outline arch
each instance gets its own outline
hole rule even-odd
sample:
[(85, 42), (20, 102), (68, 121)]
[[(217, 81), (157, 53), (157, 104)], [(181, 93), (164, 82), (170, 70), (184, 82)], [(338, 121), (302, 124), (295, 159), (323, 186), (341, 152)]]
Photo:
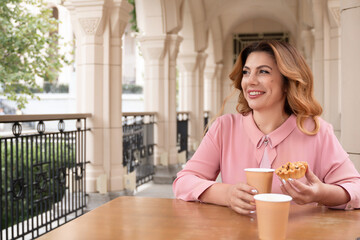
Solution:
[(204, 51), (207, 48), (208, 44), (208, 28), (206, 22), (206, 17), (205, 8), (202, 0), (190, 0), (192, 1), (188, 1), (194, 30), (193, 32), (194, 36), (194, 41), (195, 51), (200, 52)]
[(205, 50), (208, 46), (208, 28), (206, 24), (206, 15), (204, 6), (202, 0), (185, 0), (183, 9), (184, 13), (183, 21), (184, 21), (183, 27), (181, 30), (181, 35), (185, 38), (181, 46), (181, 52), (201, 52)]
[(153, 36), (167, 34), (175, 34), (179, 32), (182, 27), (182, 14), (183, 0), (136, 0), (135, 3), (137, 14), (137, 22), (141, 35)]
[(273, 19), (281, 23), (289, 29), (295, 30), (294, 26), (298, 25), (297, 24), (296, 13), (296, 1), (283, 1), (279, 0), (269, 1), (264, 0), (260, 1), (232, 0), (228, 0), (230, 1), (222, 2), (216, 1), (216, 3), (207, 3), (208, 17), (207, 24), (211, 26), (211, 21), (217, 17), (217, 16), (221, 17), (224, 30), (224, 36), (239, 23), (245, 21), (249, 19), (261, 17)]

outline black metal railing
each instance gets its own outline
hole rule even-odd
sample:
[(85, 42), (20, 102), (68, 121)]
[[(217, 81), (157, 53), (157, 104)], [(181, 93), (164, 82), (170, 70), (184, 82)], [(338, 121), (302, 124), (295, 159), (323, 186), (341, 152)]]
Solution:
[(155, 145), (154, 140), (154, 135), (155, 113), (149, 112), (143, 113), (123, 113), (122, 123), (123, 125), (123, 166), (127, 168), (127, 173), (132, 173), (130, 172), (136, 171), (136, 185), (138, 186), (143, 184), (152, 180), (155, 171), (154, 166), (154, 149)]
[(189, 112), (177, 112), (177, 140), (178, 152), (186, 151), (186, 159), (188, 159), (188, 128)]
[[(86, 170), (86, 130), (86, 118), (92, 116), (89, 114), (65, 114), (61, 115), (8, 115), (0, 116), (0, 122), (2, 129), (0, 140), (0, 161), (1, 175), (0, 179), (1, 191), (0, 213), (1, 217), (1, 232), (0, 239), (15, 239), (20, 238), (33, 239), (83, 214), (86, 203), (86, 188), (85, 184)], [(37, 122), (36, 129), (23, 129), (24, 122)], [(66, 130), (65, 126), (74, 126)]]
[(209, 120), (209, 111), (204, 111), (204, 130), (205, 130), (208, 124)]

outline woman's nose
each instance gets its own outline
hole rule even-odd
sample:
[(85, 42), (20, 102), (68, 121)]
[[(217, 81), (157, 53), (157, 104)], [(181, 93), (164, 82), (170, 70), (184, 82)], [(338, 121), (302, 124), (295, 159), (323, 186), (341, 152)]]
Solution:
[(257, 77), (255, 73), (251, 73), (249, 76), (248, 80), (249, 84), (257, 84), (258, 82), (258, 81)]

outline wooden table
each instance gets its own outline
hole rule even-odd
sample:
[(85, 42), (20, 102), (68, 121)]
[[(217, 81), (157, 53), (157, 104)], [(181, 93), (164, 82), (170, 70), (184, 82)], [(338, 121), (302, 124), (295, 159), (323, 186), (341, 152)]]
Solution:
[[(256, 215), (244, 216), (236, 213), (229, 208), (220, 206), (170, 199), (131, 197), (119, 197), (68, 223), (44, 235), (38, 239), (59, 239), (64, 240), (77, 239), (136, 239), (206, 239), (258, 239)], [(344, 240), (348, 239), (355, 240), (360, 237), (360, 210), (351, 211), (335, 210), (330, 210), (324, 207), (291, 205), (287, 235), (289, 239), (299, 239)]]

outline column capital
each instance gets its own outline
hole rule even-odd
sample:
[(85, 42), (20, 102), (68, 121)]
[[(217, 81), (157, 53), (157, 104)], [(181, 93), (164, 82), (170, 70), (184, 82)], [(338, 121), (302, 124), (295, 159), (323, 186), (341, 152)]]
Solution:
[(79, 34), (87, 36), (100, 36), (103, 34), (105, 22), (104, 17), (106, 14), (106, 0), (70, 0), (65, 2), (65, 6), (69, 11), (72, 17), (73, 25), (76, 34)]
[(124, 32), (126, 26), (128, 22), (128, 20), (130, 16), (130, 12), (133, 8), (134, 7), (125, 0), (114, 0), (113, 4), (114, 5), (110, 7), (111, 12), (110, 13), (110, 28), (112, 37), (121, 37)]
[(221, 76), (223, 68), (223, 63), (216, 63), (216, 77), (218, 80), (219, 81), (221, 80)]
[(360, 0), (341, 0), (340, 11), (341, 12), (345, 10), (353, 8), (360, 7)]
[(197, 57), (197, 65), (199, 69), (200, 72), (202, 73), (204, 70), (206, 64), (206, 60), (208, 56), (209, 55), (203, 52), (198, 52)]
[(207, 64), (205, 68), (204, 73), (205, 78), (209, 80), (213, 80), (215, 78), (216, 66), (215, 64)]
[(197, 53), (180, 53), (177, 59), (177, 62), (182, 72), (191, 72), (195, 71), (197, 63)]
[(164, 33), (163, 35), (151, 36), (141, 36), (137, 38), (140, 44), (141, 48), (145, 61), (154, 61), (158, 60), (158, 61), (163, 59), (165, 55), (166, 45), (167, 36)]
[(176, 34), (170, 34), (168, 35), (167, 36), (168, 45), (170, 61), (175, 61), (177, 58), (179, 52), (179, 48), (181, 41), (182, 43), (183, 37), (180, 36)]
[(331, 27), (340, 27), (340, 1), (328, 1), (327, 4), (329, 15), (329, 20)]

